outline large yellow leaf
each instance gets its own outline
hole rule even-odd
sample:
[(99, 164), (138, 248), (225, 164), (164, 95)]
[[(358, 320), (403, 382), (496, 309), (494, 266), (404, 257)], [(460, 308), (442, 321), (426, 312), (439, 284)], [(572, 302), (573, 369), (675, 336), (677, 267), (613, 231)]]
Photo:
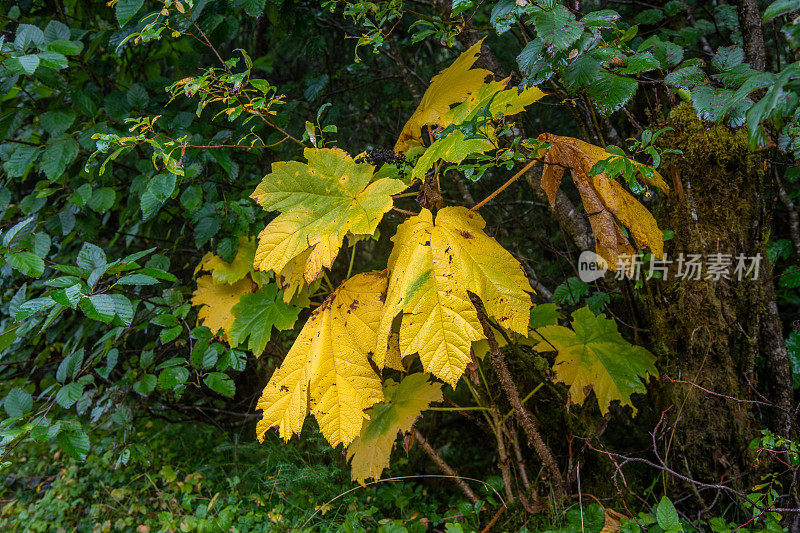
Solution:
[(655, 357), (644, 348), (630, 344), (619, 334), (616, 323), (602, 315), (596, 316), (587, 306), (572, 313), (572, 329), (557, 325), (550, 325), (538, 328), (538, 332), (544, 340), (535, 347), (540, 352), (556, 349), (558, 353), (553, 368), (557, 379), (569, 386), (570, 401), (582, 405), (589, 391), (594, 390), (602, 413), (606, 413), (611, 402), (617, 400), (623, 405), (631, 405), (631, 393), (646, 393), (643, 381), (649, 376), (658, 374), (654, 364)]
[(422, 128), (427, 125), (439, 124), (440, 119), (448, 113), (452, 104), (462, 102), (472, 93), (483, 85), (487, 77), (493, 76), (490, 71), (483, 69), (471, 69), (478, 57), (483, 39), (462, 53), (451, 66), (434, 76), (419, 105), (405, 125), (394, 148), (395, 152), (401, 153), (416, 145), (420, 144)]
[(261, 442), (268, 428), (278, 427), (279, 435), (286, 440), (301, 430), (303, 422), (309, 411), (315, 416), (323, 434), (332, 446), (342, 443), (348, 444), (359, 435), (363, 422), (367, 417), (364, 410), (384, 399), (380, 379), (373, 369), (368, 359), (376, 343), (376, 335), (388, 279), (381, 272), (355, 275), (346, 281), (314, 311), (281, 365), (275, 372), (265, 388), (256, 408), (265, 411), (257, 426), (257, 437)]
[(462, 207), (447, 207), (438, 211), (435, 222), (432, 213), (426, 209), (400, 225), (394, 238), (395, 246), (389, 259), (390, 277), (385, 306), (379, 329), (374, 361), (380, 368), (385, 365), (388, 340), (395, 315), (402, 312), (400, 331), (400, 351), (402, 356), (418, 353), (425, 369), (454, 386), (470, 361), (470, 343), (485, 338), (467, 290), (482, 299), (488, 313), (504, 327), (522, 334), (528, 333), (530, 298), (527, 292), (531, 290), (521, 265), (493, 239), (483, 232), (485, 223), (479, 214)]
[[(460, 124), (472, 118), (488, 106), (489, 115), (497, 119), (501, 114), (508, 116), (520, 113), (527, 106), (543, 97), (544, 93), (534, 86), (519, 91), (515, 88), (505, 89), (511, 77), (498, 81), (491, 80), (492, 74), (489, 70), (471, 68), (477, 59), (483, 40), (481, 40), (462, 53), (451, 66), (434, 76), (419, 105), (405, 125), (394, 147), (394, 152), (403, 153), (414, 147), (422, 145), (422, 128), (428, 126), (438, 130), (452, 124)], [(489, 127), (482, 130), (488, 139), (494, 139), (494, 129)], [(451, 108), (452, 104), (460, 104)]]
[(416, 373), (405, 377), (399, 385), (391, 379), (386, 380), (383, 389), (386, 400), (370, 408), (370, 420), (363, 425), (360, 435), (347, 447), (347, 459), (351, 461), (351, 479), (363, 484), (367, 478), (379, 479), (383, 469), (389, 466), (390, 455), (398, 433), (404, 433), (410, 430), (422, 411), (426, 410), (432, 402), (442, 402), (441, 384), (428, 382), (429, 374)]
[[(651, 213), (616, 181), (603, 173), (590, 177), (590, 170), (596, 162), (610, 158), (617, 157), (601, 148), (577, 139), (544, 133), (539, 136), (539, 140), (554, 145), (544, 155), (544, 170), (541, 182), (551, 204), (555, 204), (556, 192), (560, 186), (565, 167), (570, 168), (576, 186), (580, 194), (595, 237), (597, 253), (607, 261), (611, 269), (616, 270), (620, 262), (620, 256), (634, 254), (636, 249), (620, 229), (620, 223), (629, 230), (637, 247), (647, 246), (656, 257), (663, 258), (663, 235)], [(655, 170), (651, 179), (640, 173), (639, 178), (646, 183), (668, 193), (669, 188), (661, 176)], [(630, 160), (639, 167), (644, 167), (640, 163)]]
[(215, 283), (234, 283), (240, 280), (248, 274), (253, 272), (253, 263), (256, 247), (256, 243), (254, 239), (247, 237), (241, 237), (239, 240), (239, 246), (236, 255), (231, 263), (227, 262), (210, 252), (205, 254), (196, 270), (203, 270), (211, 272)]
[[(273, 270), (279, 277), (291, 262), (291, 286), (295, 288), (297, 276), (301, 272), (306, 283), (310, 283), (318, 277), (323, 268), (330, 268), (348, 232), (358, 235), (372, 235), (384, 214), (394, 205), (391, 196), (405, 189), (406, 185), (400, 180), (385, 178), (370, 183), (375, 169), (373, 165), (356, 163), (347, 153), (339, 149), (306, 149), (304, 154), (309, 163), (291, 162), (273, 163), (272, 172), (265, 177), (251, 196), (266, 210), (282, 212), (260, 234), (254, 262), (257, 269), (265, 271)], [(299, 256), (306, 254), (303, 264), (299, 264)]]
[(198, 313), (198, 324), (208, 327), (215, 334), (221, 329), (225, 331), (226, 339), (235, 319), (231, 309), (239, 302), (241, 297), (254, 291), (257, 286), (252, 282), (251, 278), (247, 276), (232, 284), (222, 283), (215, 283), (211, 274), (197, 278), (197, 288), (194, 292), (191, 301), (193, 306), (200, 306)]

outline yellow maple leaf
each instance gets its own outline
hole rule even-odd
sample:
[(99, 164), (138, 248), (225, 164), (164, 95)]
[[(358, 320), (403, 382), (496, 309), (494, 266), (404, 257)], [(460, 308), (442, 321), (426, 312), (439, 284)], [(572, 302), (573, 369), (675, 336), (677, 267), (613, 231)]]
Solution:
[(193, 306), (199, 306), (198, 317), (198, 325), (206, 326), (215, 334), (221, 329), (225, 331), (225, 336), (228, 340), (228, 334), (235, 319), (231, 309), (239, 302), (241, 296), (251, 293), (256, 286), (248, 275), (233, 284), (223, 283), (215, 283), (211, 274), (197, 278), (197, 288), (194, 292), (191, 301)]
[[(554, 145), (544, 153), (544, 170), (541, 182), (552, 207), (566, 167), (570, 168), (590, 222), (596, 241), (596, 252), (608, 262), (609, 269), (616, 270), (621, 266), (621, 256), (635, 255), (636, 249), (620, 228), (619, 223), (628, 228), (637, 246), (647, 246), (657, 258), (663, 257), (663, 235), (651, 213), (616, 181), (602, 173), (590, 177), (591, 167), (599, 161), (619, 156), (610, 153), (601, 148), (577, 139), (544, 133), (537, 139)], [(640, 173), (638, 177), (644, 182), (665, 192), (670, 190), (658, 172), (654, 171), (652, 179)], [(647, 166), (628, 159), (639, 168)]]
[[(500, 81), (489, 80), (493, 73), (484, 69), (472, 69), (481, 49), (483, 38), (461, 54), (450, 66), (434, 76), (419, 105), (404, 126), (394, 148), (395, 152), (404, 153), (417, 146), (422, 146), (422, 129), (426, 126), (440, 129), (452, 124), (460, 124), (472, 118), (487, 107), (490, 116), (497, 119), (501, 114), (508, 116), (520, 113), (527, 106), (543, 97), (544, 93), (536, 87), (529, 87), (519, 91), (515, 88), (505, 89), (509, 82), (510, 77)], [(484, 126), (480, 131), (489, 139), (495, 139), (494, 127)]]
[(384, 468), (388, 467), (392, 448), (399, 432), (409, 432), (420, 413), (429, 407), (430, 403), (442, 401), (441, 384), (428, 382), (429, 374), (416, 373), (406, 376), (399, 384), (388, 378), (384, 386), (384, 394), (387, 400), (370, 408), (370, 420), (364, 424), (360, 434), (347, 449), (347, 459), (351, 461), (351, 479), (363, 484), (367, 478), (378, 479)]
[(205, 254), (197, 268), (196, 271), (203, 270), (211, 272), (215, 283), (235, 283), (253, 271), (253, 260), (255, 255), (256, 243), (254, 239), (247, 237), (240, 237), (238, 250), (236, 255), (230, 264), (211, 252)]
[[(313, 282), (324, 268), (330, 268), (348, 232), (358, 235), (371, 235), (384, 215), (393, 205), (392, 195), (405, 189), (406, 185), (398, 179), (382, 178), (371, 182), (375, 168), (371, 164), (357, 163), (341, 149), (306, 149), (304, 153), (308, 164), (294, 161), (274, 163), (272, 169), (251, 195), (265, 210), (282, 212), (260, 234), (254, 262), (256, 268), (263, 271), (273, 270), (278, 276), (283, 276), (283, 271), (292, 261), (289, 285), (296, 288), (300, 271), (306, 284)], [(306, 253), (303, 264), (298, 257)]]
[(395, 246), (389, 259), (390, 276), (385, 306), (379, 329), (374, 361), (380, 367), (384, 366), (393, 319), (402, 311), (399, 342), (401, 356), (418, 353), (425, 369), (454, 386), (460, 378), (470, 360), (470, 343), (485, 338), (467, 290), (476, 294), (485, 305), (487, 313), (508, 329), (526, 335), (528, 328), (531, 289), (521, 265), (501, 246), (483, 231), (485, 223), (480, 215), (463, 207), (447, 207), (438, 211), (435, 221), (431, 212), (425, 209), (399, 226), (394, 238)]
[(487, 77), (492, 76), (490, 71), (483, 69), (470, 69), (478, 58), (483, 39), (473, 45), (459, 56), (452, 65), (433, 77), (418, 107), (406, 123), (394, 148), (395, 152), (402, 153), (416, 145), (420, 144), (422, 128), (427, 125), (437, 124), (442, 117), (448, 113), (452, 104), (462, 102), (472, 93), (483, 85)]
[(267, 429), (277, 427), (282, 438), (287, 440), (294, 434), (298, 434), (309, 411), (314, 415), (324, 436), (333, 447), (340, 443), (348, 444), (359, 435), (363, 422), (367, 417), (364, 410), (384, 399), (380, 379), (373, 369), (368, 358), (374, 348), (387, 282), (383, 273), (366, 273), (350, 277), (314, 311), (281, 365), (275, 372), (263, 392), (256, 408), (264, 411), (256, 430), (258, 439), (262, 442)]

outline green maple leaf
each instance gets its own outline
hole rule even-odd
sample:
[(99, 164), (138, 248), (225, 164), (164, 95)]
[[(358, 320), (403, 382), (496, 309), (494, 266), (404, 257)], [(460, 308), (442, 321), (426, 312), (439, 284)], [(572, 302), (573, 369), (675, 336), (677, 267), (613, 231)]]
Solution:
[(361, 434), (347, 447), (347, 457), (351, 462), (351, 479), (363, 484), (367, 478), (378, 479), (384, 468), (388, 467), (393, 445), (399, 432), (408, 432), (420, 414), (429, 407), (430, 403), (442, 401), (441, 384), (428, 382), (430, 374), (416, 373), (405, 377), (399, 384), (390, 379), (385, 380), (383, 390), (386, 400), (373, 406), (368, 412), (370, 418), (362, 427)]
[(301, 257), (303, 265), (291, 265), (302, 272), (305, 282), (310, 284), (319, 276), (323, 268), (330, 268), (347, 234), (373, 235), (383, 215), (393, 207), (392, 195), (405, 189), (406, 185), (401, 180), (386, 178), (373, 180), (375, 166), (357, 162), (341, 149), (306, 149), (304, 153), (308, 164), (295, 161), (274, 163), (271, 170), (251, 195), (265, 210), (281, 212), (260, 234), (254, 261), (255, 268), (266, 272), (272, 270), (278, 275), (294, 260)]
[(570, 387), (569, 391), (571, 402), (582, 404), (590, 390), (594, 390), (602, 413), (606, 413), (611, 402), (617, 399), (623, 405), (631, 405), (631, 393), (646, 393), (643, 381), (650, 375), (656, 375), (657, 371), (654, 365), (654, 356), (644, 348), (630, 344), (619, 333), (615, 322), (602, 315), (597, 316), (586, 306), (572, 313), (572, 329), (556, 325), (541, 327), (536, 330), (545, 340), (534, 348), (541, 352), (556, 349), (558, 353), (554, 367), (556, 378)]
[(232, 311), (235, 318), (228, 334), (231, 346), (241, 345), (249, 335), (248, 347), (257, 357), (262, 354), (271, 337), (271, 332), (273, 327), (279, 330), (285, 330), (293, 327), (298, 317), (300, 309), (284, 302), (282, 295), (275, 284), (268, 284), (253, 293), (244, 294), (237, 304), (233, 306)]

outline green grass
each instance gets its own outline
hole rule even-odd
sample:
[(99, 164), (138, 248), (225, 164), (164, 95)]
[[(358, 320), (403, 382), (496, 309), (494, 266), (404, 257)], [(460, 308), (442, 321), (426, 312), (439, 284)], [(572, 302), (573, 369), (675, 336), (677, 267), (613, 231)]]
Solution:
[(451, 483), (427, 483), (424, 478), (381, 483), (364, 487), (351, 483), (341, 450), (332, 450), (314, 429), (304, 432), (304, 438), (286, 444), (270, 434), (263, 446), (242, 435), (195, 423), (172, 424), (151, 420), (129, 435), (125, 448), (114, 448), (114, 439), (95, 432), (93, 452), (82, 465), (61, 455), (54, 446), (25, 444), (19, 447), (4, 473), (0, 527), (13, 531), (230, 531), (359, 531), (381, 529), (395, 532), (400, 524), (409, 531), (424, 531), (427, 525), (442, 525), (446, 519), (463, 520), (463, 514), (473, 514), (472, 507), (461, 502), (460, 494)]

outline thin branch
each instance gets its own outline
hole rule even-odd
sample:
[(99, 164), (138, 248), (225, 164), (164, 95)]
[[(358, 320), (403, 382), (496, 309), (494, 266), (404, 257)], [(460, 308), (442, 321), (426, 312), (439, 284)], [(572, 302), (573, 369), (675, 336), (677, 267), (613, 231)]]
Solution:
[(420, 445), (425, 452), (437, 465), (444, 473), (451, 477), (472, 504), (478, 503), (478, 499), (473, 491), (452, 467), (447, 464), (444, 460), (415, 427), (412, 432), (415, 439)]
[(557, 499), (562, 499), (565, 495), (563, 478), (551, 451), (544, 441), (538, 428), (538, 422), (534, 416), (523, 404), (506, 363), (487, 318), (484, 312), (479, 298), (470, 292), (470, 297), (489, 345), (489, 350), (494, 368), (511, 405), (514, 409), (516, 417), (531, 444), (548, 472), (553, 490)]

